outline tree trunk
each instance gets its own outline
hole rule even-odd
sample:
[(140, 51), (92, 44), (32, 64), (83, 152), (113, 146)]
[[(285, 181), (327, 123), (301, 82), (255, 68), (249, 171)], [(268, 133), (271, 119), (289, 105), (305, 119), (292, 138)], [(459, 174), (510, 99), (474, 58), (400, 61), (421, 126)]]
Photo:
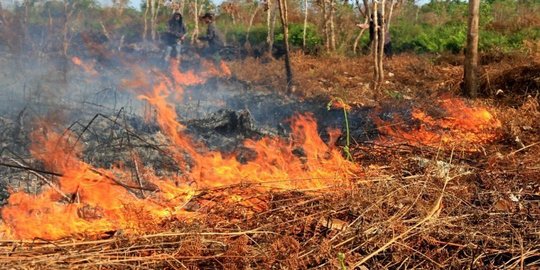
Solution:
[(272, 57), (272, 54), (274, 39), (275, 28), (276, 14), (274, 6), (272, 4), (271, 0), (268, 0), (267, 21), (267, 39), (268, 51), (268, 55)]
[[(362, 36), (365, 31), (365, 29), (362, 29), (359, 33), (355, 39), (353, 46), (353, 53), (356, 54), (357, 52), (358, 45), (360, 40)], [(364, 21), (364, 25), (365, 24), (369, 22), (369, 18), (367, 16)]]
[(254, 2), (256, 6), (254, 11), (251, 16), (247, 30), (246, 37), (246, 42), (244, 43), (248, 44), (249, 42), (249, 37), (252, 26), (255, 18), (260, 8), (260, 6), (255, 2)]
[(304, 16), (303, 31), (303, 35), (302, 46), (304, 52), (306, 49), (306, 36), (308, 17), (308, 1), (306, 0), (304, 0)]
[(469, 13), (468, 28), (467, 43), (465, 51), (464, 74), (464, 94), (470, 97), (476, 97), (478, 93), (478, 59), (479, 19), (479, 14), (480, 0), (469, 0)]
[(151, 10), (150, 8), (151, 14), (151, 26), (150, 24), (151, 36), (152, 40), (156, 40), (157, 33), (156, 29), (157, 25), (157, 19), (159, 12), (161, 4), (161, 0), (150, 0), (151, 2)]
[(323, 0), (321, 1), (322, 3), (321, 4), (323, 16), (323, 32), (325, 39), (325, 47), (327, 52), (331, 51), (330, 50), (330, 39), (328, 25), (329, 25), (328, 21), (329, 15), (327, 11), (327, 7), (326, 2), (328, 0)]
[(158, 17), (160, 10), (161, 6), (163, 5), (162, 0), (156, 0), (156, 8), (154, 16), (154, 22), (153, 26), (154, 38), (157, 35), (157, 31)]
[(337, 50), (336, 49), (335, 27), (334, 19), (335, 9), (335, 0), (331, 0), (329, 1), (330, 7), (329, 15), (330, 33), (330, 49), (333, 51)]
[(378, 10), (378, 1), (373, 0), (372, 11), (373, 16), (372, 21), (373, 19), (374, 30), (373, 41), (371, 45), (372, 46), (374, 69), (374, 77), (373, 86), (375, 97), (376, 100), (378, 98), (378, 94), (379, 68), (378, 61), (379, 57), (378, 55), (379, 49), (378, 51), (379, 38), (378, 31), (379, 33), (379, 28), (377, 27), (378, 23), (377, 8)]
[(380, 37), (378, 45), (378, 59), (377, 63), (379, 71), (378, 84), (380, 88), (380, 84), (381, 86), (384, 79), (383, 59), (384, 57), (385, 33), (386, 35), (385, 26), (386, 28), (384, 17), (385, 19), (385, 4), (386, 0), (382, 0), (380, 1), (381, 5), (381, 17), (382, 21), (379, 24), (381, 25), (380, 29), (379, 27)]
[(271, 31), (271, 26), (272, 8), (272, 4), (271, 0), (267, 0), (266, 3), (267, 4), (266, 9), (267, 14), (266, 18), (267, 22), (267, 36), (266, 40), (268, 48), (269, 55), (273, 54), (272, 53), (272, 49), (271, 45), (273, 44), (272, 40)]
[(388, 17), (386, 24), (386, 26), (385, 24), (387, 30), (389, 31), (390, 27), (391, 20), (393, 15), (393, 11), (396, 4), (396, 0), (391, 0), (391, 4)]
[(193, 6), (194, 10), (193, 9), (194, 21), (194, 30), (191, 37), (191, 42), (192, 44), (197, 42), (198, 41), (199, 31), (199, 21), (198, 17), (199, 17), (198, 5), (198, 1), (196, 0), (194, 0)]
[(148, 26), (148, 11), (150, 10), (151, 0), (146, 0), (146, 5), (144, 15), (144, 24), (142, 36), (142, 37), (145, 42), (147, 40)]
[(290, 60), (290, 55), (288, 29), (288, 21), (287, 0), (278, 0), (280, 14), (282, 25), (284, 38), (285, 56), (285, 66), (287, 82), (287, 93), (290, 94), (294, 91), (292, 70)]
[[(364, 6), (364, 10), (360, 5), (359, 0), (356, 0), (356, 4), (358, 8), (360, 15), (365, 17), (363, 24), (365, 24), (369, 22), (369, 17), (370, 11), (369, 7), (367, 3), (367, 0), (363, 0)], [(353, 48), (353, 53), (356, 55), (359, 42), (362, 36), (365, 31), (365, 29), (362, 29), (357, 36), (354, 41)]]

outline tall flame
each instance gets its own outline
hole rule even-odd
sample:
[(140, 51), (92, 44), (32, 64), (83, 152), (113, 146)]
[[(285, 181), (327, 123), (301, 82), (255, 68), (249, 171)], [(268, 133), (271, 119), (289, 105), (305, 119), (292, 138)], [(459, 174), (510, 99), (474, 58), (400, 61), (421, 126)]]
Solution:
[[(72, 236), (87, 237), (99, 237), (103, 232), (121, 230), (131, 233), (141, 233), (159, 230), (158, 222), (166, 218), (190, 219), (195, 215), (183, 208), (203, 188), (211, 188), (244, 183), (256, 183), (257, 187), (252, 192), (263, 192), (274, 189), (314, 189), (347, 184), (360, 170), (359, 166), (343, 158), (338, 150), (326, 145), (318, 135), (316, 123), (312, 115), (297, 115), (290, 120), (292, 131), (290, 140), (267, 137), (260, 140), (248, 140), (243, 144), (257, 153), (254, 158), (245, 162), (238, 161), (235, 156), (205, 150), (203, 146), (195, 144), (184, 132), (184, 126), (178, 122), (175, 107), (168, 100), (172, 94), (177, 94), (184, 86), (201, 83), (211, 76), (228, 76), (228, 69), (223, 63), (218, 67), (209, 67), (201, 74), (183, 73), (172, 64), (170, 77), (164, 74), (156, 74), (154, 83), (140, 75), (136, 81), (125, 82), (137, 92), (139, 98), (151, 104), (156, 110), (155, 119), (164, 134), (168, 136), (171, 143), (169, 149), (182, 169), (186, 170), (183, 176), (158, 177), (151, 169), (143, 167), (141, 177), (156, 186), (157, 191), (143, 196), (144, 187), (131, 180), (130, 173), (118, 166), (112, 169), (96, 168), (80, 159), (82, 147), (70, 138), (44, 129), (33, 134), (32, 155), (43, 162), (49, 169), (62, 173), (54, 187), (44, 188), (40, 194), (34, 195), (21, 192), (13, 193), (1, 211), (4, 223), (0, 229), (9, 237), (24, 239), (38, 238), (55, 239)], [(226, 200), (247, 203), (240, 194), (226, 194)], [(193, 165), (185, 166), (185, 155), (190, 157)], [(144, 88), (153, 84), (151, 92)], [(336, 137), (336, 131), (331, 131), (332, 136)], [(134, 71), (139, 75), (143, 73)]]

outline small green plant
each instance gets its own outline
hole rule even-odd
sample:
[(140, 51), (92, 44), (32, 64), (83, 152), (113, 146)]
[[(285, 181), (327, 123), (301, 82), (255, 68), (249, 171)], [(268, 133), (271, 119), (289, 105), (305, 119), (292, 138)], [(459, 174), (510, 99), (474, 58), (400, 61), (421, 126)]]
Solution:
[(347, 269), (345, 263), (345, 254), (341, 252), (339, 252), (338, 255), (338, 259), (340, 266), (341, 270), (345, 270)]
[(344, 102), (344, 100), (338, 97), (334, 97), (328, 102), (327, 106), (327, 110), (330, 110), (334, 101), (337, 101), (343, 109), (346, 131), (346, 144), (343, 148), (344, 151), (348, 160), (353, 161), (353, 159), (352, 155), (350, 151), (350, 131), (349, 126), (347, 109), (348, 105)]
[(402, 93), (398, 91), (390, 90), (387, 91), (388, 96), (392, 97), (393, 99), (402, 100), (404, 97)]

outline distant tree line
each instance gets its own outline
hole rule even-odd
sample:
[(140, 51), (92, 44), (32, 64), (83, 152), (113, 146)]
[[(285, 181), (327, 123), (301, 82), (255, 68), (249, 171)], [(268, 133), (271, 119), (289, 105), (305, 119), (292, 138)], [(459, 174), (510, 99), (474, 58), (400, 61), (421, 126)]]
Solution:
[[(112, 6), (101, 6), (94, 0), (40, 1), (35, 0), (24, 0), (15, 7), (7, 9), (0, 6), (0, 45), (16, 50), (32, 47), (66, 52), (82, 38), (108, 39), (115, 42), (116, 48), (146, 41), (157, 41), (166, 27), (166, 21), (174, 10), (182, 13), (193, 38), (198, 34), (199, 26), (196, 18), (201, 14), (208, 11), (216, 13), (218, 26), (226, 35), (228, 44), (268, 50), (283, 43), (283, 35), (278, 6), (280, 0), (267, 0), (263, 2), (248, 0), (229, 0), (216, 7), (208, 0), (146, 0), (138, 10), (128, 7), (126, 0), (114, 0)], [(367, 53), (369, 36), (355, 25), (368, 21), (370, 1), (304, 0), (287, 0), (288, 30), (291, 49), (313, 54), (340, 54), (349, 55)], [(433, 1), (421, 6), (406, 0), (386, 0), (385, 20), (391, 23), (390, 31), (395, 52), (438, 53), (462, 53), (466, 42), (468, 3), (457, 1)], [(479, 28), (479, 51), (507, 51), (530, 50), (540, 41), (540, 2), (533, 0), (490, 0), (481, 2)]]

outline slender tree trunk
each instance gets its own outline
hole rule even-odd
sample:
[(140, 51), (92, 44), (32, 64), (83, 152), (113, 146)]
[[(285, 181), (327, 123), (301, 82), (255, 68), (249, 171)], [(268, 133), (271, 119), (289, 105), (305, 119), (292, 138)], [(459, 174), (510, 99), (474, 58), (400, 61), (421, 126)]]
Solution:
[[(364, 6), (364, 10), (360, 5), (359, 0), (356, 0), (356, 4), (359, 12), (363, 17), (364, 15), (364, 20), (363, 24), (365, 24), (369, 22), (369, 14), (370, 12), (369, 7), (367, 3), (367, 0), (363, 0)], [(354, 42), (353, 47), (353, 51), (356, 55), (359, 42), (362, 36), (365, 31), (365, 28), (363, 28), (359, 33), (355, 39)]]
[(193, 8), (194, 8), (193, 12), (194, 18), (194, 30), (191, 37), (191, 42), (192, 44), (197, 42), (198, 41), (199, 31), (199, 20), (198, 1), (196, 0), (194, 0)]
[(306, 0), (304, 0), (304, 16), (303, 31), (303, 35), (302, 46), (304, 52), (306, 49), (306, 36), (308, 17), (308, 1)]
[[(353, 53), (356, 54), (357, 52), (358, 45), (360, 40), (362, 36), (365, 31), (365, 29), (362, 29), (359, 33), (355, 39), (353, 46)], [(363, 24), (365, 24), (369, 22), (369, 20), (367, 16), (364, 20)]]
[(142, 36), (142, 37), (145, 42), (147, 40), (148, 26), (148, 11), (150, 10), (151, 0), (146, 0), (146, 5), (144, 15), (144, 24)]
[(267, 12), (266, 16), (267, 28), (267, 36), (266, 40), (269, 54), (271, 55), (272, 50), (271, 45), (272, 41), (271, 30), (271, 22), (272, 8), (272, 4), (271, 0), (267, 0), (266, 4), (267, 4), (266, 8), (267, 8), (266, 12)]
[[(363, 0), (363, 3), (365, 7), (365, 14), (368, 19), (368, 23), (372, 16), (372, 9), (370, 7), (369, 0)], [(373, 52), (372, 47), (373, 40), (371, 39), (372, 37), (370, 36), (369, 44), (368, 45), (369, 53), (371, 53)]]
[(372, 18), (374, 26), (374, 33), (372, 45), (373, 49), (372, 50), (373, 54), (374, 72), (374, 80), (373, 84), (375, 93), (374, 92), (376, 100), (378, 97), (378, 91), (379, 73), (380, 75), (378, 61), (379, 57), (378, 55), (379, 51), (378, 48), (379, 40), (379, 36), (378, 31), (379, 33), (378, 20), (377, 12), (378, 8), (378, 1), (373, 0), (372, 13), (373, 14)]
[(284, 39), (285, 55), (285, 66), (287, 82), (287, 93), (290, 94), (294, 91), (292, 70), (290, 60), (290, 53), (288, 35), (288, 21), (287, 0), (278, 0), (280, 14), (283, 30)]
[(327, 6), (326, 1), (328, 0), (322, 0), (321, 2), (322, 6), (323, 20), (323, 32), (325, 39), (325, 47), (327, 52), (331, 51), (330, 50), (330, 42), (329, 29), (328, 25), (329, 25), (328, 21), (329, 15), (327, 11)]
[(386, 35), (385, 26), (385, 4), (386, 0), (382, 0), (380, 1), (381, 5), (381, 16), (382, 20), (380, 23), (381, 27), (379, 28), (380, 36), (381, 37), (379, 41), (378, 48), (379, 52), (378, 53), (378, 58), (377, 65), (379, 66), (379, 70), (378, 85), (381, 86), (384, 79), (384, 73), (383, 64), (384, 52), (385, 38), (386, 40), (385, 33)]
[(468, 26), (467, 45), (465, 51), (464, 76), (464, 94), (470, 97), (476, 97), (478, 93), (478, 49), (479, 29), (478, 31), (479, 23), (479, 14), (480, 0), (469, 0), (469, 15)]
[(156, 21), (156, 15), (155, 17), (156, 11), (156, 0), (151, 0), (151, 14), (150, 25), (151, 37), (153, 41), (155, 41), (156, 35), (155, 29)]
[(254, 19), (256, 16), (260, 8), (260, 6), (254, 2), (257, 5), (250, 19), (246, 35), (246, 43), (249, 43), (249, 37), (250, 33), (253, 23)]
[(335, 11), (335, 0), (330, 0), (329, 2), (330, 6), (329, 15), (330, 35), (330, 47), (332, 51), (335, 51), (336, 49), (335, 27), (334, 19)]
[(276, 17), (275, 6), (273, 5), (271, 0), (268, 0), (267, 21), (267, 38), (268, 52), (269, 56), (272, 56), (273, 45), (274, 41), (275, 25)]
[(161, 7), (163, 3), (162, 4), (162, 0), (156, 0), (156, 10), (154, 16), (154, 22), (153, 26), (154, 38), (157, 34), (157, 31), (158, 17), (160, 10)]
[(396, 4), (396, 0), (391, 0), (391, 4), (389, 12), (387, 21), (385, 25), (387, 30), (389, 31), (390, 27), (391, 20), (393, 15), (393, 11)]
[(64, 0), (64, 23), (62, 32), (63, 36), (63, 48), (62, 53), (64, 57), (67, 57), (67, 53), (69, 49), (70, 42), (69, 37), (69, 26), (71, 19), (72, 16), (76, 8), (74, 3), (74, 5), (70, 7), (68, 2)]

